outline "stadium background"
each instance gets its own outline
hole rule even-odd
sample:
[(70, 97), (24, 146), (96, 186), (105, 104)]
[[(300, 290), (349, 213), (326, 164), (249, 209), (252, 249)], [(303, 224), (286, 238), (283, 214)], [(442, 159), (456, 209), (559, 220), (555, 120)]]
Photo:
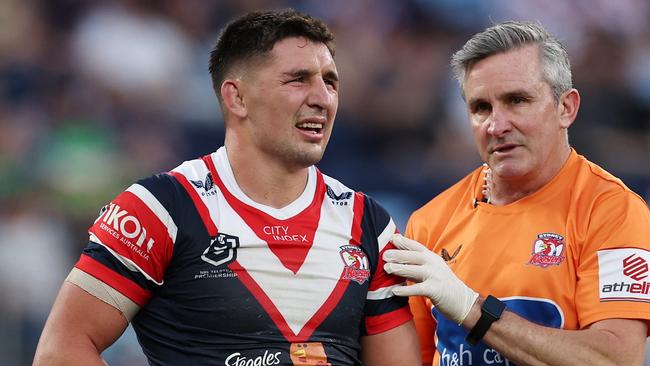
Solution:
[[(211, 152), (222, 143), (223, 125), (207, 71), (208, 52), (224, 22), (248, 10), (293, 7), (324, 19), (337, 36), (337, 63), (342, 80), (340, 105), (336, 128), (320, 170), (376, 197), (387, 206), (402, 230), (410, 212), (478, 165), (458, 88), (450, 78), (449, 57), (470, 35), (489, 24), (507, 19), (539, 20), (567, 44), (574, 68), (574, 80), (583, 97), (579, 117), (570, 131), (571, 142), (578, 151), (624, 179), (631, 188), (648, 200), (650, 195), (650, 2), (643, 0), (508, 1), (504, 0), (414, 0), (242, 1), (164, 0), (159, 1), (1, 0), (0, 5), (0, 293), (0, 364), (28, 365), (57, 289), (87, 241), (86, 231), (101, 206), (139, 177), (171, 169), (183, 160)], [(138, 365), (145, 361), (130, 329), (104, 356), (113, 366)]]

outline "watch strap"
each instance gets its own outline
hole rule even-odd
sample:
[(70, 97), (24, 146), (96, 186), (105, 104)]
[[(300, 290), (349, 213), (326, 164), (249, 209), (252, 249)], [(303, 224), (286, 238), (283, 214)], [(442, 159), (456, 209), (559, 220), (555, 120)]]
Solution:
[(506, 307), (504, 303), (497, 298), (489, 294), (481, 306), (481, 315), (479, 319), (472, 329), (470, 330), (465, 339), (472, 346), (478, 343), (486, 333), (494, 321), (500, 320), (502, 314)]

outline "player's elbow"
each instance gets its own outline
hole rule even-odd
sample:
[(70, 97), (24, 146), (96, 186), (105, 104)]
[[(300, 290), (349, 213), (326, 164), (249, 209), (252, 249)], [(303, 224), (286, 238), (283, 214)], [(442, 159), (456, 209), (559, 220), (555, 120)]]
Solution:
[(100, 360), (98, 353), (95, 357), (88, 357), (88, 352), (86, 350), (74, 348), (74, 345), (68, 342), (55, 342), (41, 339), (35, 353), (32, 366), (64, 366), (98, 364), (89, 361), (93, 359)]
[(56, 351), (53, 347), (49, 347), (40, 343), (35, 354), (32, 366), (60, 365), (64, 365), (65, 361), (64, 352)]

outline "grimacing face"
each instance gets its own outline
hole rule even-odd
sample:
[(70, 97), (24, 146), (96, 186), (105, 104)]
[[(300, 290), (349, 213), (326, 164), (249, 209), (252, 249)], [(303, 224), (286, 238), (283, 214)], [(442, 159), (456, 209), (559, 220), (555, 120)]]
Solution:
[(505, 180), (527, 184), (539, 180), (542, 185), (555, 174), (568, 154), (567, 129), (572, 120), (567, 125), (567, 118), (563, 116), (563, 105), (554, 99), (549, 84), (543, 79), (539, 48), (535, 45), (528, 45), (503, 53), (495, 54), (476, 62), (467, 73), (464, 85), (464, 94), (467, 105), (471, 128), (478, 151), (483, 161), (487, 163), (496, 179)]
[(316, 43), (302, 37), (290, 37), (277, 42), (271, 52), (268, 60), (254, 67), (254, 70), (243, 78), (242, 89), (247, 110), (247, 131), (254, 146), (258, 153), (291, 169), (300, 169), (314, 164), (321, 160), (331, 134), (338, 105), (338, 75), (335, 63), (329, 49), (322, 43)]

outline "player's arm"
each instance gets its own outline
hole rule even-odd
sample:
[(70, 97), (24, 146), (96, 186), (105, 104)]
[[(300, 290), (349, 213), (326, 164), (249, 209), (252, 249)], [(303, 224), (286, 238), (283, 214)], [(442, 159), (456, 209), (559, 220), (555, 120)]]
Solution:
[(101, 352), (117, 340), (127, 327), (128, 322), (122, 312), (115, 307), (108, 304), (74, 284), (66, 281), (62, 286), (53, 306), (39, 341), (34, 359), (34, 365), (65, 365), (69, 366), (78, 365), (106, 365), (100, 356)]
[(374, 270), (368, 290), (364, 312), (365, 331), (361, 339), (361, 356), (363, 364), (383, 366), (396, 365), (421, 366), (421, 361), (418, 337), (406, 299), (393, 295), (391, 288), (400, 287), (405, 283), (405, 279), (388, 273), (384, 270), (383, 251), (394, 248), (390, 240), (392, 236), (396, 231), (396, 226), (387, 211), (379, 203), (368, 197), (364, 202), (364, 214), (372, 220), (359, 220), (362, 227), (360, 231), (367, 234), (362, 237), (362, 241), (367, 238), (377, 246), (369, 245), (371, 252), (371, 266)]
[(377, 334), (362, 337), (361, 342), (362, 350), (361, 354), (363, 364), (368, 365), (386, 366), (421, 365), (418, 338), (413, 321), (409, 321), (387, 331)]
[[(513, 362), (520, 365), (642, 365), (647, 333), (647, 325), (645, 321), (630, 319), (608, 319), (599, 321), (582, 330), (565, 330), (541, 326), (528, 321), (513, 313), (505, 311), (500, 320), (493, 323), (484, 337), (483, 341)], [(479, 299), (472, 308), (470, 313), (462, 324), (466, 329), (471, 329), (478, 320), (481, 314), (480, 308), (484, 299)]]

